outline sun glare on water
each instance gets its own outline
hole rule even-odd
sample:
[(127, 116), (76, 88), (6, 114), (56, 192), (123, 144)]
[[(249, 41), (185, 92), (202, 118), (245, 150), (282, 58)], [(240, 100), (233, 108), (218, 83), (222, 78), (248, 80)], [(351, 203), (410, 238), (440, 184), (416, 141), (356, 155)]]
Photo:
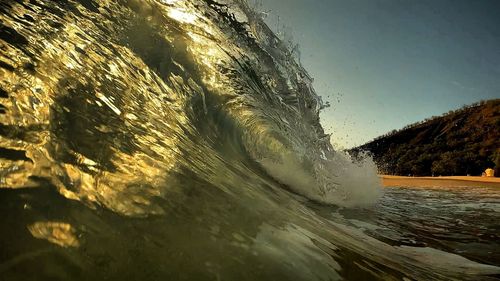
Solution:
[(172, 10), (168, 11), (168, 16), (177, 21), (184, 23), (192, 24), (196, 21), (197, 17), (196, 15), (177, 9), (170, 9)]

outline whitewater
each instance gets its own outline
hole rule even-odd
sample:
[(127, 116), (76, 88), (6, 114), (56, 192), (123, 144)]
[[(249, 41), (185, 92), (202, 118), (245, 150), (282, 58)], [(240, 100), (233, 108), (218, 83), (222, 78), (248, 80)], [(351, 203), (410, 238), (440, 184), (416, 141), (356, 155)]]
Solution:
[(497, 224), (500, 214), (500, 193), (492, 189), (466, 189), (457, 191), (394, 189), (383, 192), (372, 160), (352, 161), (350, 157), (334, 150), (318, 119), (324, 103), (311, 86), (313, 80), (294, 55), (244, 0), (107, 0), (3, 1), (0, 5), (0, 280), (499, 280), (500, 264)]

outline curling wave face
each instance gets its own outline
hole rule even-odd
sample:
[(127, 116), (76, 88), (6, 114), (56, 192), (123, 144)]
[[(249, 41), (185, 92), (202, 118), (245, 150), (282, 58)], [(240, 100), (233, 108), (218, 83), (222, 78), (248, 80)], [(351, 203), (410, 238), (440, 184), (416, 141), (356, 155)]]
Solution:
[[(227, 0), (182, 1), (178, 0), (151, 0), (11, 1), (0, 2), (0, 111), (0, 185), (4, 191), (2, 213), (12, 215), (1, 224), (14, 223), (13, 231), (30, 235), (32, 239), (24, 238), (33, 249), (39, 249), (47, 240), (54, 248), (26, 253), (17, 240), (4, 250), (7, 257), (19, 256), (0, 265), (0, 272), (16, 277), (17, 267), (41, 257), (46, 261), (40, 276), (70, 278), (142, 278), (151, 273), (151, 278), (168, 276), (180, 279), (247, 276), (249, 280), (274, 277), (310, 280), (342, 279), (350, 272), (362, 272), (383, 278), (387, 276), (434, 276), (415, 250), (395, 249), (374, 239), (370, 240), (345, 225), (329, 221), (305, 207), (307, 200), (338, 206), (369, 205), (381, 196), (374, 167), (370, 162), (356, 164), (333, 150), (319, 122), (319, 111), (323, 104), (311, 86), (312, 80), (285, 46), (244, 2)], [(448, 270), (443, 276), (460, 277), (464, 270), (473, 275), (496, 272), (496, 268), (469, 262), (459, 271)], [(370, 264), (382, 264), (389, 270), (379, 273), (362, 264), (346, 266), (346, 259), (360, 256)], [(417, 265), (386, 261), (385, 254), (411, 258)], [(262, 271), (256, 275), (245, 275), (245, 265), (257, 266)], [(238, 265), (234, 271), (225, 269), (225, 265)], [(136, 268), (127, 267), (127, 260), (135, 262)]]
[(1, 116), (7, 136), (2, 139), (1, 146), (20, 157), (15, 157), (5, 164), (4, 184), (10, 187), (32, 185), (41, 179), (48, 180), (67, 198), (96, 203), (127, 215), (142, 215), (162, 213), (162, 207), (152, 202), (155, 197), (167, 196), (178, 187), (173, 176), (189, 169), (215, 185), (231, 188), (235, 182), (223, 183), (232, 176), (218, 174), (229, 165), (245, 174), (251, 173), (255, 165), (266, 168), (270, 174), (296, 192), (322, 202), (341, 204), (347, 199), (331, 175), (332, 169), (326, 168), (333, 151), (319, 123), (320, 100), (311, 87), (311, 79), (286, 48), (258, 18), (243, 3), (232, 3), (176, 1), (129, 1), (111, 2), (4, 3), (4, 39), (2, 89), (9, 95), (3, 101), (6, 114)]

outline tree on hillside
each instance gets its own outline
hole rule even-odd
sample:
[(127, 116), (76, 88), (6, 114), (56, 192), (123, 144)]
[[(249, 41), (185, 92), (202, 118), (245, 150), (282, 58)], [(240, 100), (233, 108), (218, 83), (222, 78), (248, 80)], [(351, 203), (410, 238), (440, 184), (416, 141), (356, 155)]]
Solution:
[(500, 148), (497, 148), (493, 154), (492, 153), (491, 159), (491, 163), (492, 161), (494, 165), (495, 175), (496, 177), (500, 176)]

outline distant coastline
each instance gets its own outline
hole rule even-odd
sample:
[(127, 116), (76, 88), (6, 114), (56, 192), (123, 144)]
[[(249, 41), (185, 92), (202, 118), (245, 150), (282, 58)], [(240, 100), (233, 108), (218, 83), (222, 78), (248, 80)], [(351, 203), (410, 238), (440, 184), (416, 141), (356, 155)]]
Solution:
[(500, 147), (497, 142), (500, 137), (499, 123), (500, 119), (500, 98), (469, 105), (437, 117), (432, 117), (417, 123), (409, 125), (400, 130), (390, 132), (363, 145), (347, 151), (356, 159), (362, 159), (367, 154), (372, 157), (380, 173), (405, 176), (410, 175), (424, 177), (443, 175), (466, 175), (479, 176), (488, 168), (493, 169), (496, 175), (500, 175)]
[(500, 178), (496, 177), (486, 177), (464, 176), (431, 177), (410, 177), (400, 176), (380, 175), (381, 180), (384, 187), (442, 187), (446, 188), (453, 187), (487, 187), (500, 188)]

